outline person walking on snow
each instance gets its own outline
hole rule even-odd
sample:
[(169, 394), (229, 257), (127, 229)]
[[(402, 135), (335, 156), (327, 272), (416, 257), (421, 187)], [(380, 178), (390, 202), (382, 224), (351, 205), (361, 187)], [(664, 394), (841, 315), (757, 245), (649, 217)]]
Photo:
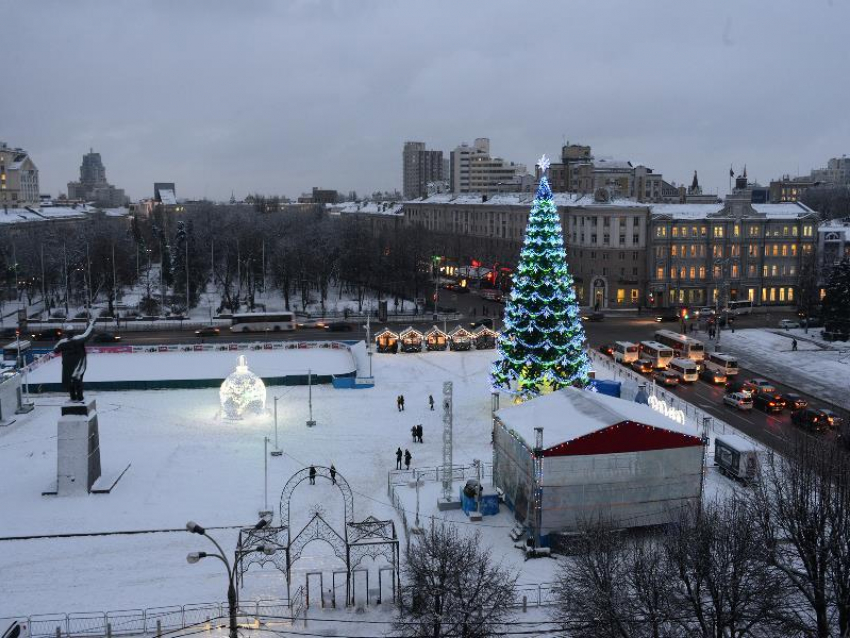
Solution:
[(419, 426), (415, 425), (411, 427), (411, 431), (413, 442), (415, 443), (417, 442), (418, 432), (418, 427)]
[(429, 396), (428, 398), (430, 410), (433, 411), (434, 409), (434, 400), (433, 396), (429, 394)]
[(316, 471), (316, 469), (312, 464), (309, 469), (309, 481), (310, 485), (315, 485)]
[(406, 449), (404, 454), (405, 468), (405, 469), (409, 470), (412, 457), (411, 453)]
[(333, 485), (336, 485), (335, 476), (336, 478), (336, 471), (335, 466), (331, 463), (330, 470), (330, 474), (331, 480)]
[(423, 424), (418, 424), (417, 429), (418, 439), (419, 443), (423, 443)]
[(396, 469), (399, 470), (401, 469), (402, 461), (403, 454), (401, 448), (399, 447), (396, 452)]
[(401, 395), (398, 395), (397, 398), (397, 409), (399, 412), (402, 411), (402, 400)]
[(401, 394), (399, 398), (400, 406), (400, 411), (404, 411), (404, 404), (405, 402), (403, 394), (402, 396)]
[(798, 349), (798, 343), (796, 339), (792, 339), (792, 351), (797, 351)]

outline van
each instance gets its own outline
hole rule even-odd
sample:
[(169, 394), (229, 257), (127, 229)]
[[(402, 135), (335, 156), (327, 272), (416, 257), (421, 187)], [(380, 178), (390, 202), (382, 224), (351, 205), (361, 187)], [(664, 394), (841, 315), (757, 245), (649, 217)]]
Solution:
[(613, 353), (614, 360), (622, 364), (629, 364), (635, 361), (639, 358), (639, 349), (638, 344), (626, 341), (619, 341), (614, 344)]
[(678, 358), (673, 358), (668, 365), (668, 370), (676, 375), (683, 382), (689, 383), (697, 381), (698, 377), (698, 368), (696, 363), (690, 359)]
[(721, 472), (736, 479), (747, 482), (752, 481), (756, 478), (758, 470), (758, 455), (759, 449), (756, 444), (739, 435), (730, 434), (716, 436), (715, 443), (714, 464), (719, 468)]

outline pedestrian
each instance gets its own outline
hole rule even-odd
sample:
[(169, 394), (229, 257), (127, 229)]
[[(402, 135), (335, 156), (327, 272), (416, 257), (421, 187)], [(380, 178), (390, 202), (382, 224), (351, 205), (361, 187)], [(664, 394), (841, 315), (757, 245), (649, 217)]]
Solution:
[(418, 434), (418, 439), (419, 443), (423, 443), (423, 426), (424, 425), (420, 424), (417, 426)]
[(398, 395), (397, 398), (397, 409), (399, 412), (402, 411), (402, 400), (401, 395)]
[(405, 408), (404, 407), (405, 402), (403, 394), (399, 396), (400, 411), (404, 411)]
[(411, 461), (412, 460), (412, 456), (409, 450), (406, 449), (404, 454), (405, 468), (405, 469), (409, 470)]
[(315, 485), (316, 469), (312, 464), (309, 469), (309, 481), (310, 485)]
[(434, 400), (432, 395), (430, 393), (428, 398), (430, 410), (431, 411), (435, 410), (434, 409)]
[(330, 474), (331, 480), (333, 485), (336, 485), (335, 476), (336, 478), (336, 472), (337, 474), (335, 467), (332, 462), (330, 469)]
[(417, 441), (418, 431), (418, 427), (419, 426), (415, 425), (411, 427), (411, 431), (413, 442), (416, 443)]
[(797, 351), (798, 348), (798, 344), (796, 339), (792, 339), (792, 351)]
[(402, 459), (403, 454), (401, 448), (399, 447), (396, 452), (396, 469), (399, 470), (401, 469)]

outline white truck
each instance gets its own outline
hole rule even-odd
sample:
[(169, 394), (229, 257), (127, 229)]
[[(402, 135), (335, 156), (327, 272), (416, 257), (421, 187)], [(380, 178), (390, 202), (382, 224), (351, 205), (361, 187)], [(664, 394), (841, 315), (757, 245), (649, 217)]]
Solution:
[(758, 456), (760, 449), (757, 444), (737, 434), (725, 434), (715, 437), (715, 445), (714, 462), (721, 472), (733, 478), (746, 482), (751, 482), (757, 479), (759, 467), (759, 460)]

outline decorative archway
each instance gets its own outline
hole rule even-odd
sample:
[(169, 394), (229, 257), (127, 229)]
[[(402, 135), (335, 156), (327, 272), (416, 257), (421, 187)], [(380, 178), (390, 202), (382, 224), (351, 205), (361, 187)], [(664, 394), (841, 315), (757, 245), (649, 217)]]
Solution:
[[(281, 494), (280, 505), (280, 516), (281, 526), (289, 529), (291, 517), (290, 504), (292, 495), (297, 487), (303, 482), (310, 479), (311, 469), (315, 470), (315, 479), (321, 478), (329, 481), (338, 488), (343, 497), (345, 510), (344, 519), (346, 524), (353, 522), (353, 496), (349, 485), (345, 478), (335, 469), (332, 477), (331, 468), (321, 466), (311, 466), (298, 471), (286, 483)], [(291, 545), (291, 532), (288, 540)]]

